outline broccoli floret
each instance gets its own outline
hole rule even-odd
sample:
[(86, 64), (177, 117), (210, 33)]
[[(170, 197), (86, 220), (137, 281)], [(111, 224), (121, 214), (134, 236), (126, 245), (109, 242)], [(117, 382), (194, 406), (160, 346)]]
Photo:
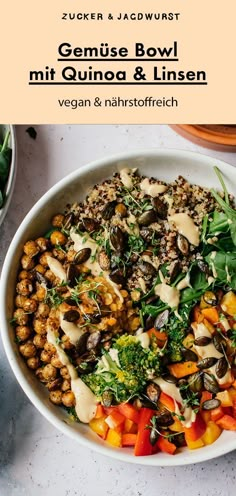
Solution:
[(108, 352), (104, 352), (102, 359), (98, 363), (95, 372), (83, 376), (83, 380), (98, 397), (102, 395), (104, 391), (108, 389), (112, 391), (117, 402), (127, 401), (136, 396), (140, 395), (151, 376), (156, 376), (160, 375), (160, 358), (156, 349), (151, 346), (147, 348), (143, 348), (136, 336), (124, 335), (114, 341), (113, 348)]

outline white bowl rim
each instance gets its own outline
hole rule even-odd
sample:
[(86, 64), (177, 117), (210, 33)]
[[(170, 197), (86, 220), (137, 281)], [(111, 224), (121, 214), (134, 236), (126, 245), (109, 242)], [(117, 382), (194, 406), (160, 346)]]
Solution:
[(0, 225), (1, 225), (5, 217), (9, 207), (11, 200), (14, 188), (16, 178), (17, 170), (17, 144), (16, 137), (15, 126), (14, 126), (10, 124), (3, 127), (8, 127), (10, 131), (11, 143), (12, 153), (10, 169), (5, 192), (6, 194), (6, 199), (5, 203), (1, 209), (0, 210)]
[(10, 263), (18, 244), (18, 240), (29, 222), (34, 218), (35, 214), (48, 199), (56, 193), (60, 191), (62, 186), (66, 187), (73, 179), (77, 179), (93, 169), (108, 165), (113, 162), (126, 159), (127, 160), (143, 157), (164, 157), (169, 156), (174, 158), (178, 155), (179, 157), (184, 156), (190, 160), (198, 157), (207, 167), (216, 165), (225, 167), (235, 172), (234, 166), (216, 158), (197, 152), (172, 148), (155, 148), (151, 149), (144, 149), (116, 154), (90, 162), (69, 174), (54, 185), (41, 197), (28, 213), (17, 230), (7, 252), (2, 270), (0, 284), (0, 308), (1, 334), (4, 347), (9, 363), (16, 378), (26, 395), (42, 415), (55, 427), (64, 434), (88, 448), (99, 453), (121, 461), (148, 466), (178, 466), (204, 462), (226, 454), (236, 449), (236, 439), (231, 441), (227, 441), (226, 445), (215, 447), (214, 453), (208, 453), (207, 448), (181, 453), (181, 457), (165, 455), (158, 453), (157, 455), (136, 457), (127, 453), (123, 449), (118, 450), (111, 448), (106, 445), (100, 445), (93, 442), (92, 440), (86, 439), (79, 433), (75, 433), (67, 424), (59, 419), (57, 415), (51, 412), (43, 403), (27, 382), (25, 377), (18, 363), (18, 360), (13, 350), (8, 330), (7, 320), (5, 317), (5, 301), (4, 297), (6, 290), (7, 280), (7, 276), (10, 269)]

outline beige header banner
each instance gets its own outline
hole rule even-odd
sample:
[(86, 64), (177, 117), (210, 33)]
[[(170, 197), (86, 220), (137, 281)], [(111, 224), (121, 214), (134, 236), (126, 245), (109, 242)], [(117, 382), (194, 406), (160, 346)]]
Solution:
[(2, 122), (21, 123), (127, 123), (235, 123), (236, 106), (235, 101), (235, 53), (236, 41), (235, 30), (236, 0), (205, 0), (127, 1), (64, 0), (34, 2), (30, 0), (9, 0), (1, 5), (1, 60), (0, 105)]

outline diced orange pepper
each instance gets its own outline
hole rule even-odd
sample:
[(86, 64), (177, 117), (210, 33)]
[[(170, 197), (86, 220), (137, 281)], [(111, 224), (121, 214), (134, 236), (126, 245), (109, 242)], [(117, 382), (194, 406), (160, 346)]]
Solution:
[(137, 424), (135, 423), (131, 420), (126, 418), (124, 424), (124, 433), (133, 433), (133, 434), (137, 433)]
[(123, 402), (118, 405), (118, 409), (121, 414), (126, 418), (130, 420), (131, 420), (137, 424), (138, 424), (139, 420), (139, 412), (134, 406), (129, 403), (127, 403)]
[(89, 423), (90, 428), (97, 434), (105, 440), (108, 430), (108, 426), (105, 421), (105, 417), (102, 417), (98, 418), (93, 418)]
[(175, 421), (174, 422), (169, 428), (171, 431), (176, 432), (183, 432), (183, 426), (180, 421), (181, 420), (179, 420), (175, 417), (174, 416)]
[(137, 437), (137, 434), (131, 433), (126, 433), (122, 434), (122, 446), (135, 446), (136, 441)]
[(160, 436), (156, 443), (159, 449), (163, 452), (173, 455), (177, 449), (174, 443), (171, 443), (168, 439), (163, 437), (164, 436)]
[(222, 429), (233, 431), (236, 431), (236, 419), (229, 415), (224, 415), (215, 423)]
[(161, 392), (159, 399), (160, 403), (168, 409), (169, 411), (174, 412), (175, 410), (175, 403), (173, 399), (170, 396), (163, 392)]
[(115, 447), (121, 447), (122, 445), (122, 434), (121, 432), (117, 432), (117, 430), (109, 428), (107, 435), (106, 440), (109, 444)]
[(235, 390), (236, 389), (236, 378), (232, 384), (232, 386)]
[(112, 413), (105, 418), (105, 421), (110, 428), (113, 429), (114, 429), (124, 423), (125, 419), (125, 418), (118, 410), (114, 410)]
[(228, 291), (223, 297), (221, 301), (221, 304), (222, 310), (231, 316), (232, 316), (236, 315), (236, 294), (232, 291)]
[(200, 307), (197, 305), (196, 305), (193, 310), (193, 320), (197, 323), (198, 323), (202, 322), (203, 318), (203, 315), (202, 315)]
[(226, 391), (222, 391), (218, 393), (217, 392), (216, 398), (220, 400), (221, 402), (221, 406), (224, 407), (231, 407), (233, 404), (233, 402), (230, 394), (228, 390), (224, 390)]
[(210, 323), (214, 325), (219, 322), (219, 313), (216, 307), (212, 307), (208, 308), (205, 308), (201, 310), (201, 311), (204, 316)]
[(216, 408), (211, 410), (210, 415), (211, 413), (211, 420), (215, 422), (221, 418), (224, 414), (223, 408), (220, 406)]
[(168, 365), (168, 368), (170, 372), (173, 376), (177, 378), (181, 378), (192, 374), (198, 371), (199, 370), (196, 364), (196, 362), (190, 361), (185, 361), (187, 362), (176, 363)]
[(222, 431), (222, 430), (215, 422), (211, 421), (209, 421), (207, 425), (206, 430), (204, 434), (201, 438), (204, 444), (205, 445), (209, 445), (216, 441), (220, 435)]
[(105, 415), (105, 413), (102, 405), (100, 404), (98, 404), (97, 407), (96, 413), (94, 418), (98, 418), (106, 416)]
[(158, 347), (162, 348), (165, 344), (167, 340), (167, 334), (164, 332), (162, 332), (154, 328), (152, 328), (147, 331), (148, 336), (151, 338), (153, 337), (156, 338), (157, 343)]
[(233, 416), (236, 420), (236, 397), (234, 398), (233, 399)]

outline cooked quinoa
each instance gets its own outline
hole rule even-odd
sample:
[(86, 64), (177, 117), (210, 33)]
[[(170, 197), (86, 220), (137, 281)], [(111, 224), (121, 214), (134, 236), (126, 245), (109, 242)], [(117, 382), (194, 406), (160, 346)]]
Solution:
[[(170, 217), (182, 213), (187, 215), (199, 231), (204, 216), (218, 207), (208, 188), (192, 185), (180, 176), (173, 182), (168, 184), (157, 179), (140, 176), (136, 170), (126, 169), (107, 180), (94, 186), (89, 192), (84, 202), (67, 206), (65, 212), (56, 214), (52, 219), (52, 230), (43, 237), (25, 242), (16, 288), (15, 309), (13, 317), (16, 337), (20, 352), (40, 381), (47, 386), (52, 403), (70, 408), (75, 406), (75, 397), (71, 387), (71, 377), (68, 366), (62, 363), (58, 346), (64, 352), (75, 369), (78, 376), (93, 369), (101, 346), (109, 350), (113, 337), (124, 333), (133, 334), (142, 328), (137, 304), (152, 287), (161, 273), (169, 285), (182, 273), (186, 273), (193, 260), (200, 258), (197, 245), (192, 244), (179, 230)], [(48, 328), (54, 332), (56, 342), (48, 341)]]

